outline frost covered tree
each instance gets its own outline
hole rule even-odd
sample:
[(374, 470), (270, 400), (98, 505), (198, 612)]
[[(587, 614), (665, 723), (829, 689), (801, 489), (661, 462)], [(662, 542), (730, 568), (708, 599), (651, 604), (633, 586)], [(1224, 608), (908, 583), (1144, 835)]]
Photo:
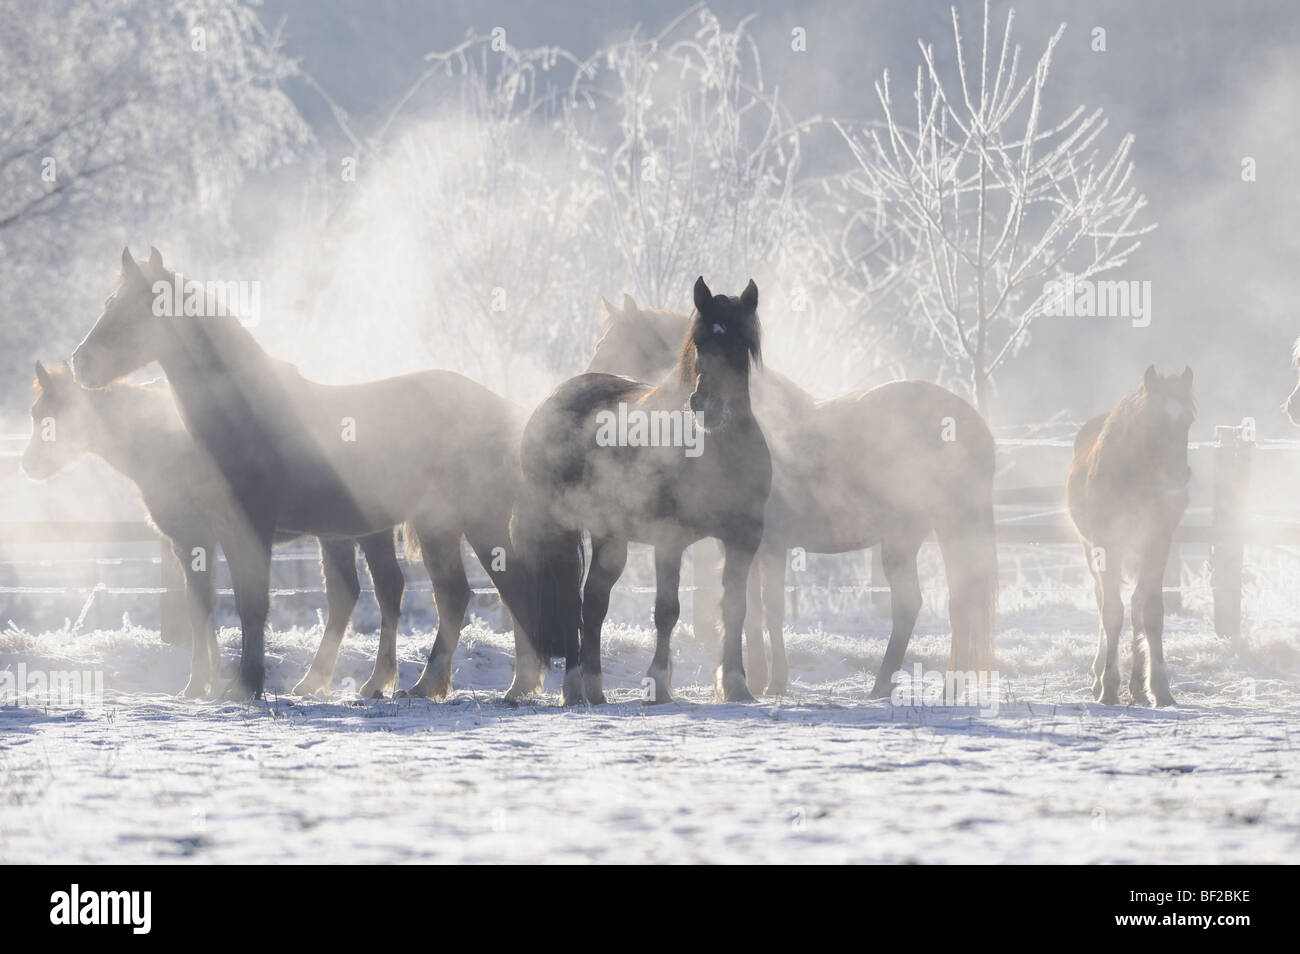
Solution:
[(1008, 12), (1000, 42), (991, 42), (989, 9), (986, 1), (977, 62), (967, 58), (956, 8), (951, 17), (957, 57), (955, 81), (945, 80), (931, 45), (920, 43), (922, 57), (908, 111), (896, 103), (887, 71), (875, 87), (884, 115), (883, 123), (868, 125), (837, 123), (859, 166), (852, 183), (866, 204), (884, 207), (887, 216), (909, 235), (918, 252), (908, 271), (908, 314), (922, 323), (959, 370), (982, 412), (988, 413), (990, 387), (996, 372), (1023, 348), (1032, 322), (1052, 307), (1052, 282), (1068, 274), (1080, 281), (1124, 265), (1150, 226), (1138, 219), (1147, 202), (1134, 184), (1130, 134), (1108, 149), (1102, 146), (1107, 123), (1100, 109), (1076, 108), (1057, 122), (1045, 119), (1044, 94), (1053, 54), (1065, 28), (1058, 28), (1035, 65), (1024, 73), (1020, 46), (1011, 40), (1014, 11)]
[(280, 83), (295, 67), (280, 51), (278, 38), (264, 28), (252, 7), (239, 0), (91, 0), (74, 5), (31, 6), (8, 0), (0, 25), (0, 155), (0, 230), (18, 230), (75, 207), (79, 216), (112, 217), (141, 204), (198, 212), (223, 224), (231, 190), (249, 169), (281, 160), (309, 134)]
[(205, 242), (210, 247), (237, 243), (227, 228), (239, 186), (250, 171), (274, 166), (310, 140), (310, 133), (279, 83), (295, 69), (253, 7), (240, 0), (89, 0), (73, 4), (26, 4), (5, 0), (0, 10), (0, 202), (0, 271), (13, 319), (6, 379), (23, 386), (35, 348), (55, 341), (70, 345), (91, 321), (124, 241)]
[[(779, 342), (780, 370), (815, 378), (818, 389), (848, 387), (876, 357), (871, 322), (878, 296), (896, 270), (886, 262), (897, 247), (871, 218), (835, 196), (834, 178), (812, 179), (801, 168), (806, 139), (824, 122), (819, 116), (797, 118), (784, 106), (778, 90), (765, 84), (760, 57), (746, 18), (729, 28), (707, 7), (690, 8), (653, 37), (635, 33), (600, 50), (583, 64), (569, 97), (567, 117), (580, 172), (600, 184), (603, 195), (591, 227), (617, 255), (623, 287), (609, 288), (609, 296), (631, 292), (643, 307), (687, 309), (694, 277), (705, 273), (714, 288), (739, 290), (751, 277), (758, 281), (767, 333)], [(826, 341), (838, 342), (833, 357), (827, 357)]]

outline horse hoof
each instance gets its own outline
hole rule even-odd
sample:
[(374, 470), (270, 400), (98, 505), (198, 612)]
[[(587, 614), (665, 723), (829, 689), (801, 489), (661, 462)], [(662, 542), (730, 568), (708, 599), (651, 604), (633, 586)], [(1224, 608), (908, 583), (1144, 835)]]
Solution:
[(521, 701), (534, 691), (536, 691), (521, 687), (518, 683), (513, 683), (506, 691), (504, 695), (504, 700), (509, 703), (517, 703)]
[(399, 690), (394, 693), (394, 699), (402, 699), (409, 698), (438, 699), (446, 695), (445, 691), (441, 696), (435, 694), (435, 688), (426, 683), (420, 681), (405, 690)]
[(652, 666), (642, 681), (642, 701), (647, 704), (661, 704), (673, 701), (671, 690), (671, 666)]
[(1107, 682), (1100, 678), (1094, 681), (1092, 688), (1094, 699), (1101, 704), (1111, 706), (1119, 704), (1119, 696), (1118, 679), (1113, 683)]
[(192, 678), (178, 695), (183, 698), (196, 698), (206, 696), (211, 694), (211, 683), (208, 681), (197, 681)]
[(320, 677), (309, 672), (291, 691), (291, 694), (298, 696), (308, 696), (313, 695), (321, 691), (325, 688), (325, 681)]
[(372, 676), (367, 682), (362, 685), (358, 691), (359, 697), (363, 699), (383, 699), (387, 690), (390, 688), (394, 680), (391, 678), (380, 678)]
[(563, 683), (561, 703), (566, 707), (581, 705), (587, 702), (584, 690), (584, 680), (579, 672), (566, 672)]
[(603, 705), (606, 701), (603, 691), (603, 681), (601, 673), (590, 676), (584, 674), (583, 681), (583, 693), (588, 703), (592, 705)]
[(511, 684), (505, 694), (505, 701), (512, 703), (517, 702), (528, 696), (540, 691), (544, 685), (541, 671), (531, 671), (527, 669), (521, 671), (517, 669), (514, 674)]
[(562, 691), (561, 704), (564, 707), (573, 707), (586, 704), (587, 700), (584, 695), (581, 689), (574, 691), (566, 689)]
[(1156, 707), (1165, 707), (1176, 706), (1177, 704), (1172, 694), (1167, 692), (1162, 694), (1157, 694), (1155, 703)]
[(719, 702), (751, 702), (755, 701), (754, 697), (750, 692), (745, 680), (743, 672), (731, 671), (725, 671), (720, 666), (715, 672), (715, 695)]

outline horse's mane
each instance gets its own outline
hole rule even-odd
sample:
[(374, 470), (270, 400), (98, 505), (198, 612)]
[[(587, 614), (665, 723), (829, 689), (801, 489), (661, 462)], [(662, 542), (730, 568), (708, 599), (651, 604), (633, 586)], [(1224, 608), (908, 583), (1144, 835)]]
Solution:
[[(92, 392), (90, 396), (91, 405), (97, 414), (127, 411), (123, 417), (146, 426), (177, 428), (181, 426), (179, 415), (173, 394), (162, 378), (140, 384), (131, 383), (118, 379), (105, 388)], [(46, 372), (54, 382), (80, 389), (67, 365), (63, 364)], [(46, 393), (38, 379), (33, 379), (32, 392), (38, 397)]]
[[(1089, 451), (1090, 462), (1089, 471), (1094, 477), (1097, 473), (1099, 459), (1107, 447), (1116, 450), (1130, 447), (1132, 438), (1148, 406), (1149, 395), (1144, 385), (1140, 385), (1124, 396), (1106, 416)], [(1196, 412), (1195, 394), (1188, 394), (1189, 409), (1194, 416)]]
[[(677, 377), (680, 384), (686, 387), (693, 386), (696, 376), (696, 357), (695, 336), (704, 320), (699, 311), (695, 309), (689, 317), (677, 367)], [(762, 366), (761, 340), (761, 329), (757, 314), (753, 313), (750, 319), (731, 329), (738, 334), (747, 351), (751, 367), (758, 368)]]
[[(199, 331), (200, 348), (213, 352), (212, 361), (239, 362), (241, 356), (257, 355), (259, 359), (265, 361), (282, 377), (302, 379), (301, 373), (293, 363), (276, 357), (267, 352), (243, 323), (239, 316), (228, 309), (225, 315), (208, 316), (187, 325)], [(145, 279), (151, 285), (158, 280), (174, 284), (176, 271), (166, 267), (151, 271), (147, 262), (139, 266)], [(255, 374), (255, 364), (251, 364), (243, 369)], [(199, 281), (189, 276), (186, 281)]]

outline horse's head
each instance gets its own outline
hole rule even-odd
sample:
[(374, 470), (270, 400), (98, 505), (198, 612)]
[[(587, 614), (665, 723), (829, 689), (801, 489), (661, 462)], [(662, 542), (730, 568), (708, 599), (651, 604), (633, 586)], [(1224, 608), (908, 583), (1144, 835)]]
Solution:
[(155, 317), (155, 282), (171, 282), (171, 275), (165, 271), (160, 253), (152, 247), (149, 261), (143, 265), (136, 262), (128, 249), (124, 248), (119, 286), (105, 299), (103, 311), (91, 330), (75, 350), (72, 357), (72, 369), (77, 380), (87, 387), (98, 388), (159, 358), (168, 336), (173, 332), (172, 322)]
[(673, 367), (678, 357), (683, 325), (683, 316), (669, 312), (641, 309), (631, 295), (625, 294), (621, 308), (602, 298), (602, 334), (586, 371), (626, 375), (640, 381), (658, 381)]
[[(1284, 406), (1284, 410), (1291, 422), (1300, 427), (1300, 383), (1295, 387)], [(1300, 339), (1297, 339), (1293, 346), (1292, 353), (1292, 364), (1300, 369)]]
[(1181, 374), (1160, 375), (1152, 364), (1146, 369), (1141, 394), (1140, 421), (1156, 463), (1155, 479), (1161, 489), (1171, 494), (1184, 492), (1190, 480), (1191, 472), (1188, 462), (1188, 434), (1195, 417), (1195, 402), (1192, 389), (1193, 371), (1186, 366)]
[(91, 403), (83, 388), (75, 381), (66, 366), (50, 371), (38, 360), (33, 388), (36, 396), (31, 408), (32, 434), (22, 457), (21, 466), (26, 475), (38, 480), (47, 479), (75, 462), (86, 449), (94, 423)]
[(757, 312), (758, 290), (754, 282), (750, 281), (740, 296), (713, 295), (701, 275), (694, 287), (695, 312), (691, 319), (683, 346), (679, 366), (681, 385), (692, 388), (690, 406), (700, 427), (707, 431), (721, 431), (738, 412), (749, 413), (749, 375), (751, 364), (761, 362), (760, 327)]

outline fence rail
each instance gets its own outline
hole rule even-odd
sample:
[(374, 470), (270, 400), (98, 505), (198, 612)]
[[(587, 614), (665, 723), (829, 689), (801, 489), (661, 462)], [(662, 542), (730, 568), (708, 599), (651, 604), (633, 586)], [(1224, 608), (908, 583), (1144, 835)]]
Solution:
[[(1193, 450), (1213, 453), (1212, 500), (1210, 506), (1189, 509), (1186, 522), (1177, 529), (1165, 586), (1177, 606), (1181, 545), (1209, 545), (1216, 633), (1226, 636), (1238, 636), (1241, 624), (1242, 553), (1245, 545), (1300, 546), (1300, 524), (1252, 524), (1248, 518), (1248, 503), (1255, 452), (1300, 452), (1300, 442), (1274, 441), (1257, 446), (1246, 427), (1216, 427), (1216, 441), (1193, 444)], [(183, 580), (167, 546), (145, 521), (48, 521), (0, 522), (0, 548), (33, 545), (109, 544), (159, 543), (160, 585), (156, 587), (125, 587), (122, 592), (160, 595), (163, 636), (183, 629)], [(997, 530), (999, 544), (1046, 545), (1076, 544), (1079, 540), (1065, 513), (1065, 488), (1060, 485), (1028, 485), (995, 489), (995, 504), (999, 511)], [(786, 587), (797, 596), (799, 589), (821, 589), (872, 594), (873, 604), (889, 603), (878, 547), (874, 549), (871, 578), (866, 584)], [(998, 440), (1003, 455), (1015, 449), (1043, 449), (1062, 454), (1072, 446), (1069, 440)], [(39, 587), (0, 587), (0, 593), (34, 592), (58, 589)], [(320, 586), (300, 586), (278, 592), (306, 593), (321, 592)], [(475, 586), (478, 595), (495, 593), (489, 585)], [(1050, 473), (1063, 474), (1066, 468), (1053, 466)], [(312, 559), (297, 553), (283, 559)], [(637, 585), (633, 591), (654, 589)]]

